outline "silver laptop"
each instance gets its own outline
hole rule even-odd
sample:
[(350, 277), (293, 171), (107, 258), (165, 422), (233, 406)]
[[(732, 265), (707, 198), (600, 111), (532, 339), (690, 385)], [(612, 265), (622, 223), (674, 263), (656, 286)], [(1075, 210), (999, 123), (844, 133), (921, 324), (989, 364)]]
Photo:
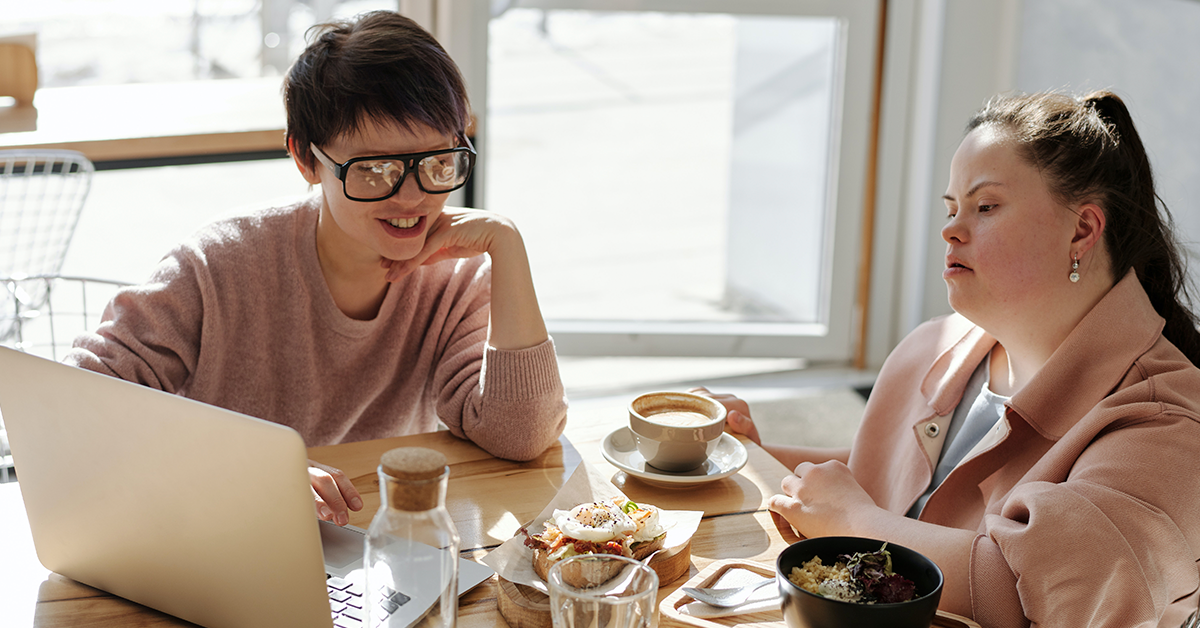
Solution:
[[(324, 524), (316, 519), (307, 471), (307, 451), (299, 434), (290, 428), (92, 372), (0, 347), (0, 413), (6, 426), (37, 555), (46, 568), (86, 584), (207, 627), (331, 627), (330, 581), (357, 582), (361, 576), (363, 531)], [(460, 559), (460, 595), (492, 575), (490, 568)], [(426, 593), (405, 591), (397, 614), (419, 620), (427, 607)]]

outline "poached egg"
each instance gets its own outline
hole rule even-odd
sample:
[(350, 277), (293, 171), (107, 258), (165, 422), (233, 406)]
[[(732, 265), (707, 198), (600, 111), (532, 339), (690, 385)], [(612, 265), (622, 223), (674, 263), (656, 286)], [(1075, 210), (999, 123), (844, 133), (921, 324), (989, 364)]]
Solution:
[(555, 509), (552, 519), (565, 536), (582, 541), (605, 542), (623, 537), (634, 533), (638, 527), (637, 523), (619, 507), (611, 502), (597, 502), (579, 504), (569, 511)]

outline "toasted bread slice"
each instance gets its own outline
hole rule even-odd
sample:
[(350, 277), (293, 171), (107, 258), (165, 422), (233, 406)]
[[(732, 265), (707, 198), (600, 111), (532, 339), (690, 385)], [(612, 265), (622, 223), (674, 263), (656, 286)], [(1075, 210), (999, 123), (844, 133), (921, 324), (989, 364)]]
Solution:
[(549, 582), (548, 573), (554, 561), (549, 558), (549, 551), (542, 549), (535, 549), (533, 557), (533, 565), (535, 573), (546, 582)]
[[(578, 588), (589, 588), (601, 585), (618, 575), (625, 566), (622, 562), (575, 561), (561, 568), (563, 580), (566, 584)], [(544, 550), (535, 550), (534, 567), (536, 573), (548, 582), (548, 573), (551, 566), (558, 561), (550, 559)]]
[(637, 544), (633, 551), (633, 557), (635, 560), (644, 561), (655, 552), (664, 547), (665, 533), (655, 538), (650, 541)]

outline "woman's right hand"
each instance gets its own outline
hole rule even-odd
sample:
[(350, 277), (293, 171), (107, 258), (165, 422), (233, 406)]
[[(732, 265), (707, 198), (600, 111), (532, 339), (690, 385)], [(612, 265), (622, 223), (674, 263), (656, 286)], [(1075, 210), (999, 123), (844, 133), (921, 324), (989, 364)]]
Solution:
[(342, 527), (349, 522), (349, 510), (360, 511), (363, 507), (361, 496), (344, 472), (333, 467), (319, 463), (310, 459), (308, 470), (318, 518)]
[(749, 407), (747, 402), (731, 394), (715, 394), (703, 387), (697, 387), (689, 390), (689, 392), (711, 398), (723, 405), (727, 411), (727, 418), (726, 427), (731, 433), (744, 435), (761, 447), (762, 445), (761, 438), (755, 425), (750, 415)]

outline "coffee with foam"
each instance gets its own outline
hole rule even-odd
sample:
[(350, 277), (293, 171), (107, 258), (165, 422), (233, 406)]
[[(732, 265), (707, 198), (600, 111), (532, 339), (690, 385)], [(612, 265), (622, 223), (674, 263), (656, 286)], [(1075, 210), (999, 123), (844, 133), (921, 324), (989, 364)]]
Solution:
[(675, 427), (688, 427), (701, 425), (713, 422), (714, 418), (696, 411), (678, 410), (667, 410), (669, 411), (659, 412), (646, 417), (647, 420), (658, 424)]
[(726, 415), (726, 409), (713, 399), (692, 393), (663, 391), (643, 394), (634, 399), (629, 406), (630, 431), (647, 466), (669, 473), (678, 473), (691, 471), (703, 465), (716, 447), (722, 436)]

